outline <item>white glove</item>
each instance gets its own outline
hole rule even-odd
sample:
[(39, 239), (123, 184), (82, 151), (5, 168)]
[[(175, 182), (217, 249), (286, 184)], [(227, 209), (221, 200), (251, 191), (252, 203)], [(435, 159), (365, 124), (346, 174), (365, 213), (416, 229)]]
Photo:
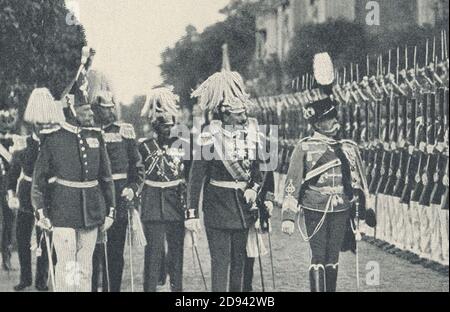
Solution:
[(186, 230), (195, 233), (199, 233), (201, 230), (200, 220), (198, 219), (189, 219), (185, 221), (185, 226)]
[(130, 188), (124, 188), (122, 192), (121, 196), (126, 198), (128, 201), (132, 201), (134, 197), (134, 191)]
[(10, 209), (15, 210), (19, 209), (20, 204), (19, 199), (14, 195), (16, 194), (10, 193), (8, 191), (7, 202)]
[(290, 236), (294, 233), (295, 227), (295, 223), (292, 221), (283, 221), (282, 224), (282, 232)]
[(101, 226), (100, 230), (103, 232), (105, 232), (109, 230), (113, 224), (114, 223), (114, 219), (108, 216), (105, 219), (105, 221), (103, 225)]
[(51, 231), (52, 227), (52, 225), (50, 219), (46, 218), (44, 215), (43, 210), (38, 210), (38, 217), (37, 215), (38, 220), (36, 222), (36, 226), (46, 231)]
[(270, 201), (265, 201), (264, 204), (266, 208), (267, 212), (270, 217), (272, 217), (272, 214), (274, 207), (273, 203)]
[(251, 189), (247, 189), (244, 193), (244, 197), (247, 204), (250, 204), (256, 202), (257, 196), (257, 192), (255, 190)]

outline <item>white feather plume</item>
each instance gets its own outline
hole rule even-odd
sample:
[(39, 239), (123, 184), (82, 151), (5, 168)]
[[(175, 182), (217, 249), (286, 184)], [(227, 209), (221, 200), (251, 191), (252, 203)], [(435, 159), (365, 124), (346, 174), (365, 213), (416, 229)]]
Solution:
[[(179, 96), (173, 93), (173, 87), (159, 87), (161, 88), (156, 88), (150, 91), (146, 97), (146, 101), (141, 112), (141, 117), (147, 117), (150, 119), (154, 119), (157, 113), (162, 113), (169, 114), (178, 118), (180, 114), (180, 109), (178, 104), (179, 100)], [(161, 104), (160, 105), (161, 112), (158, 112), (157, 103)]]
[(244, 83), (242, 78), (239, 73), (227, 70), (223, 70), (216, 73), (211, 76), (204, 82), (192, 93), (191, 97), (199, 98), (199, 104), (202, 110), (207, 111), (215, 111), (221, 103), (232, 106), (234, 101), (238, 100), (242, 102), (247, 103), (249, 96), (245, 91)]
[(313, 69), (314, 67), (314, 76), (316, 80), (319, 84), (324, 86), (332, 84), (334, 80), (334, 69), (332, 61), (330, 55), (326, 52), (322, 53), (319, 53), (314, 56)]
[(65, 121), (62, 105), (54, 100), (53, 96), (47, 88), (35, 88), (32, 92), (28, 101), (27, 106), (24, 113), (24, 120), (29, 123), (38, 123), (45, 124), (60, 123)]

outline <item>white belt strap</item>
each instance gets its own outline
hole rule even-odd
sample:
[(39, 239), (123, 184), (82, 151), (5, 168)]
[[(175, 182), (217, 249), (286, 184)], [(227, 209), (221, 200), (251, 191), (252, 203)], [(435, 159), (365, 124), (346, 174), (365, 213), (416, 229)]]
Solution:
[(99, 180), (81, 182), (75, 181), (70, 181), (62, 179), (56, 178), (55, 182), (58, 184), (68, 187), (73, 188), (83, 189), (87, 188), (91, 188), (95, 187), (99, 184), (98, 181)]
[(156, 188), (168, 188), (177, 186), (183, 182), (185, 180), (181, 179), (178, 179), (178, 180), (163, 182), (165, 181), (159, 181), (145, 180), (144, 183), (148, 186)]
[(247, 187), (247, 182), (241, 181), (222, 181), (212, 180), (211, 179), (210, 184), (217, 187), (232, 189), (238, 189), (245, 190)]
[(112, 179), (113, 181), (124, 180), (128, 178), (128, 177), (127, 173), (120, 173), (116, 174), (112, 174)]

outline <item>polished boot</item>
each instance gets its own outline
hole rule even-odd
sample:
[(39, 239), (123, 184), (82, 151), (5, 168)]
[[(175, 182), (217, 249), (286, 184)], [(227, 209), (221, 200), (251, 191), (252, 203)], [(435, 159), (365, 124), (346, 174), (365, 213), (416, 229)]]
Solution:
[(323, 265), (319, 264), (317, 265), (311, 265), (309, 272), (311, 293), (312, 292), (325, 292), (325, 269)]
[(338, 272), (338, 265), (337, 265), (330, 264), (326, 266), (325, 274), (326, 286), (326, 292), (336, 292), (336, 288)]

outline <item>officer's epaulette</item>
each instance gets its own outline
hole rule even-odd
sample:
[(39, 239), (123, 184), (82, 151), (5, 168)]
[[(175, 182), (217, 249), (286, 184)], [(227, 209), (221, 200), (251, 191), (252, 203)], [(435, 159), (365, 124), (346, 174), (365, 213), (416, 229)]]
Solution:
[(134, 128), (131, 124), (125, 123), (119, 123), (117, 124), (120, 128), (119, 132), (122, 137), (126, 139), (136, 139), (136, 134)]

